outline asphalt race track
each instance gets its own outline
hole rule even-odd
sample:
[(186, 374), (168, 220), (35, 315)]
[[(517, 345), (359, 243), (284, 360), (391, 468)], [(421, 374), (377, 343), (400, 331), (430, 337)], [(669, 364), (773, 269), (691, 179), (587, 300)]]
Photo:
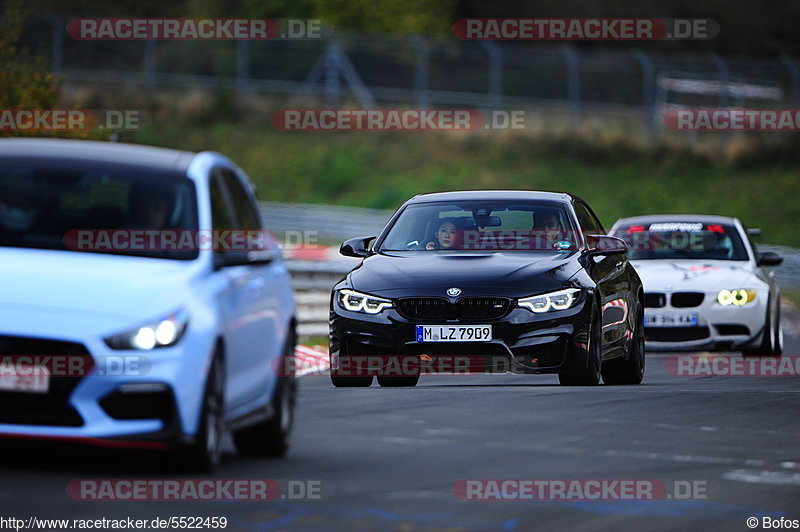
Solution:
[[(663, 368), (669, 354), (650, 354), (644, 385), (628, 387), (565, 388), (552, 376), (428, 376), (414, 389), (334, 389), (325, 375), (303, 377), (294, 446), (285, 460), (255, 460), (228, 453), (215, 479), (267, 479), (320, 481), (320, 500), (228, 501), (75, 501), (67, 495), (67, 484), (74, 479), (132, 478), (165, 479), (184, 477), (167, 456), (23, 445), (4, 449), (0, 470), (0, 507), (4, 516), (71, 519), (124, 518), (148, 519), (178, 516), (226, 516), (229, 530), (254, 531), (291, 530), (587, 530), (748, 530), (747, 517), (800, 519), (800, 380), (789, 377), (676, 377)], [(454, 484), (464, 479), (565, 479), (652, 480), (667, 488), (662, 500), (464, 501), (453, 495)], [(800, 354), (800, 336), (787, 334), (786, 354)], [(692, 495), (676, 491), (677, 485), (702, 487)]]

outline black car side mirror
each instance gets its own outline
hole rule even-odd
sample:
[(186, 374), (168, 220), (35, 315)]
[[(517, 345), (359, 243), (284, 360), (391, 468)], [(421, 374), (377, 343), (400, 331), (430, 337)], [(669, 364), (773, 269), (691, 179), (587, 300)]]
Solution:
[(598, 255), (603, 254), (607, 255), (627, 253), (628, 247), (624, 240), (617, 237), (606, 235), (587, 235), (587, 241), (589, 245), (588, 253), (591, 255)]
[(757, 266), (777, 266), (783, 263), (784, 258), (776, 252), (766, 251), (757, 253)]
[(350, 257), (363, 258), (369, 256), (370, 254), (368, 247), (369, 242), (376, 238), (375, 236), (371, 236), (367, 237), (360, 237), (347, 240), (341, 246), (339, 251), (341, 255)]

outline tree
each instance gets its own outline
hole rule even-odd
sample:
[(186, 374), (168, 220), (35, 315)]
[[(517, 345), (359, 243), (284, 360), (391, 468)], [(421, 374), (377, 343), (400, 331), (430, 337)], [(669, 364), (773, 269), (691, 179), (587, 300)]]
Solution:
[[(47, 64), (44, 58), (32, 56), (26, 51), (17, 48), (23, 24), (30, 11), (25, 0), (5, 0), (0, 17), (0, 111), (5, 112), (20, 109), (55, 109), (58, 104), (59, 79), (48, 71)], [(109, 133), (92, 130), (26, 131), (9, 131), (0, 129), (0, 136), (48, 136), (98, 139), (107, 137)]]

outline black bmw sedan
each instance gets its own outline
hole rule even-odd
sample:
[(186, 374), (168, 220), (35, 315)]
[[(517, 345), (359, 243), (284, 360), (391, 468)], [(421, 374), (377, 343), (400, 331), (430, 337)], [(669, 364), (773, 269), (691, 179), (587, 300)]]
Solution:
[(341, 254), (364, 259), (333, 288), (330, 309), (331, 380), (336, 387), (367, 387), (376, 376), (380, 386), (414, 386), (424, 373), (557, 373), (562, 385), (597, 385), (602, 377), (605, 384), (639, 384), (644, 373), (642, 283), (627, 259), (625, 242), (607, 234), (588, 204), (574, 195), (548, 192), (480, 190), (425, 194), (409, 199), (392, 217), (379, 236), (355, 238), (342, 243)]

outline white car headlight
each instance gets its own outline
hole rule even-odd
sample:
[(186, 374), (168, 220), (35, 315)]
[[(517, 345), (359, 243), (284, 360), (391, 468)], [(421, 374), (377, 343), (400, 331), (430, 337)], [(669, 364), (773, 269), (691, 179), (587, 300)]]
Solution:
[(756, 290), (737, 289), (732, 290), (721, 290), (717, 295), (717, 301), (723, 306), (728, 306), (732, 305), (737, 306), (742, 306), (755, 300), (756, 298)]
[(377, 314), (385, 309), (393, 307), (389, 299), (382, 298), (359, 292), (352, 290), (345, 289), (338, 292), (338, 302), (340, 306), (346, 310), (354, 312), (360, 312), (370, 314)]
[(181, 310), (162, 319), (145, 324), (129, 331), (106, 338), (105, 342), (111, 349), (120, 350), (151, 350), (156, 348), (167, 347), (177, 344), (185, 332), (188, 322), (188, 316), (186, 312)]
[(574, 305), (578, 298), (579, 289), (571, 288), (549, 293), (518, 299), (518, 306), (525, 308), (535, 313), (542, 313), (550, 311), (559, 311), (568, 309)]

